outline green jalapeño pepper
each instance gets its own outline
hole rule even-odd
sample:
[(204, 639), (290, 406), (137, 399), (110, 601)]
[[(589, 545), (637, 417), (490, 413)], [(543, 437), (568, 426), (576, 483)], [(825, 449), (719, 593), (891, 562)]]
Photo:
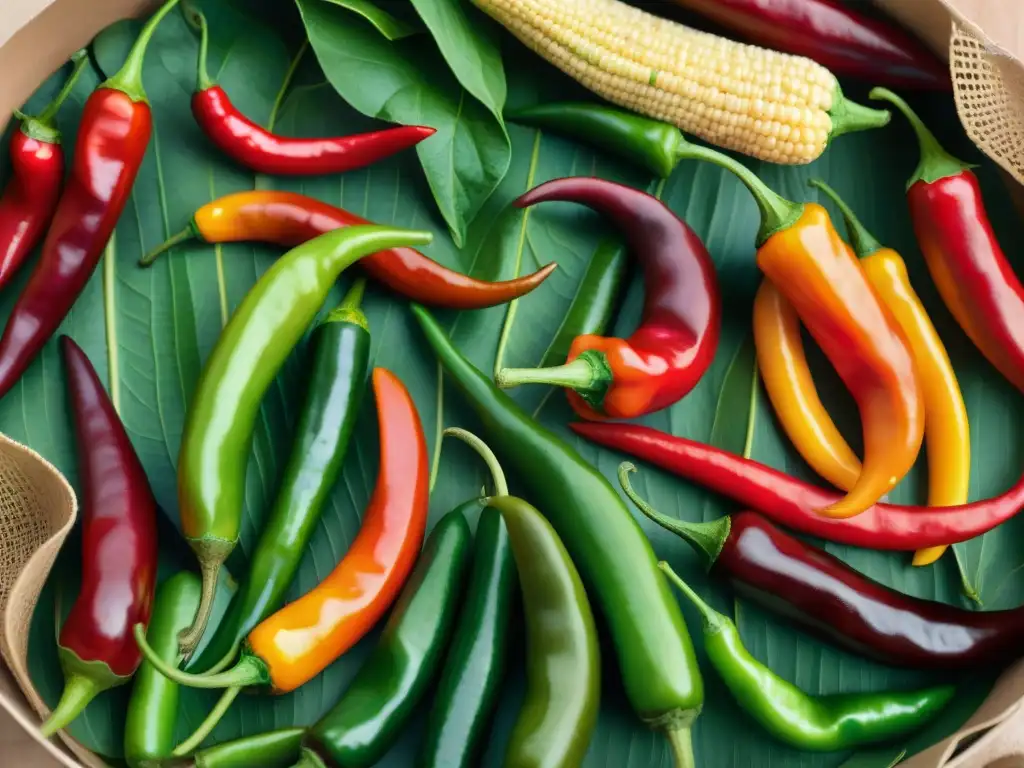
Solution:
[[(170, 756), (175, 745), (174, 737), (178, 714), (179, 685), (160, 674), (149, 661), (143, 660), (135, 676), (125, 724), (124, 754), (126, 763), (133, 768), (145, 768), (155, 760)], [(159, 656), (167, 662), (176, 664), (179, 659), (178, 634), (191, 623), (200, 601), (201, 583), (198, 575), (184, 570), (170, 577), (160, 585), (155, 598), (153, 611), (146, 635), (149, 643)]]
[(597, 720), (600, 696), (600, 657), (594, 618), (580, 578), (563, 544), (549, 522), (531, 505), (520, 499), (506, 496), (490, 500), (491, 506), (500, 511), (506, 524), (522, 590), (526, 625), (527, 687), (526, 698), (511, 736), (504, 764), (505, 768), (577, 768), (582, 765)]
[(936, 717), (954, 695), (955, 687), (949, 684), (915, 691), (845, 694), (817, 697), (809, 695), (791, 683), (779, 677), (753, 657), (742, 644), (738, 629), (732, 620), (711, 608), (663, 562), (660, 567), (668, 577), (693, 603), (702, 614), (705, 646), (711, 662), (740, 706), (777, 739), (799, 749), (810, 751), (840, 751), (877, 743), (903, 736), (920, 728)]
[(415, 568), (395, 605), (374, 651), (363, 665), (339, 702), (311, 728), (303, 741), (303, 756), (295, 768), (368, 768), (378, 763), (400, 734), (417, 704), (421, 700), (439, 667), (455, 618), (472, 539), (465, 513), (481, 508), (482, 500), (472, 500), (452, 510), (439, 521), (429, 536)]
[(220, 671), (234, 659), (247, 633), (280, 607), (342, 467), (366, 387), (369, 362), (370, 335), (366, 317), (359, 307), (366, 280), (359, 277), (339, 306), (329, 313), (312, 333), (313, 356), (309, 382), (289, 459), (277, 497), (250, 562), (249, 575), (208, 645), (192, 665), (197, 672)]
[(412, 310), (438, 360), (479, 417), (494, 449), (514, 469), (562, 539), (591, 594), (601, 608), (612, 637), (627, 695), (635, 711), (651, 726), (665, 731), (671, 742), (678, 766), (693, 766), (690, 730), (704, 699), (703, 683), (692, 643), (679, 606), (657, 566), (657, 561), (646, 535), (610, 482), (562, 439), (535, 422), (513, 400), (462, 356), (430, 313), (415, 304)]
[(209, 618), (219, 569), (238, 541), (246, 473), (256, 419), (264, 395), (316, 315), (341, 272), (362, 257), (389, 248), (427, 244), (433, 239), (430, 232), (369, 225), (333, 230), (291, 250), (270, 267), (244, 297), (223, 330), (202, 372), (186, 417), (178, 464), (178, 495), (183, 530), (199, 560), (203, 579), (203, 596), (193, 624), (179, 639), (182, 656), (189, 657), (201, 638)]
[(298, 727), (278, 730), (241, 738), (202, 749), (190, 756), (165, 759), (151, 763), (147, 768), (289, 768), (300, 755), (300, 744), (306, 730)]

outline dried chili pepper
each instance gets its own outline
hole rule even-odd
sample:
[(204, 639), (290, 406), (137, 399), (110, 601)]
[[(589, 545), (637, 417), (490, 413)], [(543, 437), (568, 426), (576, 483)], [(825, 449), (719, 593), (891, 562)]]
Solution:
[(752, 656), (743, 645), (738, 628), (732, 620), (712, 608), (663, 561), (660, 565), (667, 576), (688, 598), (701, 613), (705, 646), (709, 659), (742, 709), (777, 739), (799, 749), (810, 751), (840, 751), (878, 743), (906, 735), (919, 729), (937, 716), (954, 696), (956, 689), (953, 685), (943, 685), (912, 691), (842, 694), (811, 696), (776, 674)]
[(245, 116), (233, 105), (225, 91), (211, 80), (207, 71), (208, 28), (204, 15), (192, 6), (186, 6), (186, 15), (193, 26), (199, 29), (201, 38), (196, 90), (192, 98), (192, 111), (197, 124), (210, 141), (223, 153), (242, 166), (255, 172), (271, 175), (317, 175), (336, 174), (364, 167), (416, 145), (436, 132), (434, 128), (422, 126), (401, 126), (347, 137), (309, 138), (284, 137), (271, 133)]
[(1024, 391), (1024, 289), (999, 244), (988, 217), (977, 177), (971, 170), (973, 166), (948, 154), (919, 118), (901, 98), (886, 89), (876, 88), (871, 93), (872, 97), (890, 102), (906, 116), (918, 139), (921, 154), (917, 168), (907, 184), (907, 196), (916, 237), (933, 280), (945, 304), (971, 340), (997, 370), (1020, 390)]
[(316, 315), (341, 272), (363, 256), (389, 247), (430, 242), (431, 233), (368, 225), (329, 232), (296, 248), (277, 261), (251, 288), (232, 315), (205, 364), (186, 417), (178, 464), (178, 495), (183, 532), (199, 559), (204, 583), (203, 600), (192, 627), (181, 638), (182, 653), (187, 659), (201, 638), (211, 611), (218, 572), (237, 542), (240, 528), (246, 473), (253, 432), (263, 396)]
[(167, 0), (141, 31), (121, 70), (98, 87), (86, 101), (76, 141), (71, 172), (60, 198), (37, 262), (10, 315), (0, 341), (0, 398), (7, 394), (66, 316), (92, 274), (126, 204), (150, 140), (152, 118), (142, 81), (142, 68), (147, 46), (158, 25), (179, 0)]
[(825, 517), (816, 513), (816, 509), (836, 501), (841, 495), (808, 484), (758, 462), (694, 441), (638, 425), (579, 422), (568, 425), (573, 431), (596, 443), (641, 459), (762, 513), (788, 528), (834, 542), (872, 549), (906, 551), (953, 544), (979, 536), (1011, 518), (1024, 506), (1024, 475), (1004, 493), (990, 499), (952, 507), (933, 507), (877, 503), (856, 517), (844, 520)]
[(810, 632), (856, 654), (866, 656), (897, 667), (952, 671), (998, 665), (1020, 656), (1020, 638), (1024, 628), (1024, 608), (983, 613), (902, 594), (858, 572), (834, 556), (783, 531), (759, 513), (743, 511), (706, 523), (692, 523), (668, 517), (654, 510), (631, 487), (627, 476), (635, 467), (625, 462), (619, 469), (619, 480), (628, 496), (650, 520), (685, 539), (702, 557), (712, 577), (727, 580), (741, 597), (786, 618)]
[(231, 670), (207, 675), (188, 674), (166, 663), (147, 645), (143, 625), (136, 625), (135, 638), (144, 655), (160, 673), (186, 687), (228, 689), (195, 734), (177, 747), (174, 754), (187, 754), (207, 736), (244, 686), (268, 686), (273, 693), (289, 693), (313, 678), (365, 635), (389, 608), (408, 576), (419, 553), (427, 517), (429, 461), (420, 417), (409, 392), (394, 374), (377, 367), (372, 374), (380, 431), (380, 467), (376, 487), (362, 519), (361, 529), (346, 555), (315, 589), (265, 619), (250, 632), (238, 663)]
[(55, 211), (64, 177), (65, 159), (61, 143), (61, 135), (54, 122), (56, 116), (88, 62), (88, 52), (82, 49), (73, 56), (74, 68), (55, 98), (35, 117), (18, 111), (14, 113), (21, 125), (11, 138), (9, 150), (12, 177), (0, 197), (0, 289), (6, 286), (42, 237)]
[(82, 482), (83, 536), (83, 561), (80, 593), (59, 635), (59, 655), (66, 682), (59, 704), (39, 729), (47, 738), (73, 721), (100, 692), (129, 682), (142, 660), (131, 635), (134, 626), (144, 633), (150, 619), (155, 587), (157, 564), (157, 506), (143, 467), (108, 396), (85, 353), (67, 336), (60, 339)]
[(741, 35), (748, 40), (775, 50), (807, 57), (827, 67), (837, 75), (863, 79), (875, 84), (948, 91), (952, 88), (949, 68), (913, 36), (891, 22), (869, 17), (857, 12), (852, 4), (829, 0), (674, 0), (678, 5), (705, 16), (724, 28)]
[(733, 172), (750, 190), (760, 210), (761, 222), (757, 243), (757, 265), (791, 304), (858, 403), (864, 438), (863, 468), (848, 494), (819, 511), (824, 517), (847, 518), (860, 514), (893, 488), (913, 466), (922, 445), (924, 430), (924, 404), (912, 352), (892, 314), (882, 304), (849, 246), (839, 237), (824, 207), (813, 203), (797, 204), (784, 199), (768, 188), (753, 172), (732, 158), (714, 150), (688, 143), (681, 151), (684, 156), (710, 162)]
[[(206, 204), (195, 212), (189, 227), (145, 255), (139, 262), (144, 266), (150, 265), (161, 252), (195, 237), (207, 243), (258, 241), (292, 248), (331, 230), (371, 223), (345, 210), (304, 195), (284, 191), (256, 190), (230, 194)], [(404, 296), (429, 305), (455, 309), (478, 309), (502, 304), (531, 292), (553, 272), (558, 265), (551, 263), (530, 275), (503, 282), (485, 282), (451, 270), (410, 248), (393, 248), (379, 251), (362, 259), (360, 265), (372, 278)]]
[(626, 235), (631, 253), (644, 265), (645, 303), (641, 324), (627, 340), (587, 335), (575, 339), (565, 365), (546, 369), (502, 369), (495, 378), (499, 387), (508, 388), (528, 383), (548, 384), (566, 387), (571, 405), (583, 418), (632, 418), (665, 408), (683, 398), (698, 382), (714, 358), (720, 333), (721, 313), (717, 277), (709, 254), (697, 235), (660, 200), (640, 190), (598, 178), (577, 177), (552, 180), (524, 194), (514, 203), (520, 208), (547, 201), (578, 202), (609, 216)]

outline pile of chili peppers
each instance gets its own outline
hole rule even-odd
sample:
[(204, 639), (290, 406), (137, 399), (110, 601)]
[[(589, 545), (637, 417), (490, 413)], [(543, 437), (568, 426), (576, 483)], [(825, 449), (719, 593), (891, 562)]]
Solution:
[[(141, 463), (89, 359), (70, 337), (59, 340), (82, 479), (84, 560), (81, 589), (57, 642), (67, 685), (43, 732), (54, 735), (107, 688), (132, 684), (124, 750), (128, 766), (372, 766), (379, 762), (432, 692), (418, 760), (429, 768), (475, 767), (487, 747), (518, 630), (525, 640), (526, 692), (504, 751), (507, 766), (580, 766), (596, 726), (604, 673), (615, 668), (635, 715), (665, 736), (678, 767), (694, 766), (692, 731), (705, 701), (702, 672), (673, 585), (699, 610), (707, 659), (741, 708), (774, 738), (805, 751), (838, 751), (898, 739), (933, 721), (957, 692), (951, 681), (919, 690), (811, 696), (769, 669), (745, 649), (737, 628), (662, 561), (616, 488), (569, 443), (525, 412), (504, 390), (523, 384), (563, 387), (580, 422), (569, 425), (581, 437), (647, 462), (737, 501), (745, 511), (701, 524), (665, 517), (629, 485), (630, 463), (620, 466), (619, 485), (644, 516), (683, 538), (738, 595), (853, 653), (895, 666), (951, 672), (1006, 664), (1018, 656), (1024, 609), (976, 612), (900, 594), (783, 529), (867, 548), (914, 552), (914, 566), (934, 564), (950, 545), (988, 532), (1024, 507), (1024, 477), (996, 498), (968, 503), (971, 435), (956, 372), (899, 254), (876, 239), (832, 188), (811, 181), (843, 214), (848, 244), (822, 205), (785, 200), (730, 156), (688, 142), (676, 128), (603, 105), (544, 103), (509, 117), (603, 146), (664, 179), (685, 159), (714, 163), (735, 174), (753, 195), (762, 219), (752, 260), (764, 275), (752, 311), (759, 372), (782, 429), (803, 458), (836, 491), (815, 487), (744, 457), (623, 420), (661, 411), (684, 398), (701, 382), (717, 352), (723, 309), (713, 256), (685, 221), (652, 194), (591, 176), (554, 179), (512, 201), (519, 209), (550, 201), (579, 203), (608, 219), (619, 233), (596, 249), (574, 299), (537, 369), (499, 368), (490, 379), (463, 356), (428, 309), (476, 310), (519, 300), (540, 286), (557, 265), (505, 282), (486, 282), (450, 270), (417, 251), (432, 235), (371, 222), (308, 196), (271, 190), (235, 193), (198, 207), (189, 226), (141, 258), (142, 267), (191, 238), (210, 243), (261, 241), (287, 249), (238, 304), (206, 361), (188, 408), (177, 466), (182, 531), (199, 563), (157, 582), (157, 508)], [(0, 199), (0, 289), (40, 242), (43, 251), (0, 336), (0, 398), (12, 388), (60, 323), (89, 279), (127, 201), (149, 141), (152, 118), (141, 79), (147, 43), (178, 0), (168, 0), (143, 28), (123, 68), (86, 101), (68, 181), (54, 118), (88, 59), (82, 51), (57, 98), (36, 117), (23, 116), (10, 148), (15, 177)], [(948, 154), (900, 96), (878, 87), (871, 94), (903, 112), (920, 142), (921, 158), (906, 191), (914, 230), (940, 296), (973, 343), (1008, 380), (1024, 389), (1024, 291), (994, 237), (972, 167)], [(454, 426), (443, 432), (472, 446), (490, 472), (490, 488), (454, 507), (428, 531), (430, 464), (419, 409), (398, 375), (371, 364), (371, 325), (361, 306), (368, 278), (403, 296), (439, 364), (478, 419), (484, 439)], [(181, 9), (200, 39), (193, 117), (218, 153), (252, 172), (281, 175), (343, 174), (430, 139), (430, 126), (399, 126), (357, 136), (302, 139), (275, 135), (246, 118), (207, 74), (208, 26), (203, 14), (184, 1)], [(886, 84), (948, 88), (947, 74), (905, 33), (825, 0), (801, 0), (791, 18), (830, 32), (829, 45), (812, 49), (759, 3), (678, 1), (741, 33)], [(239, 539), (247, 467), (261, 401), (312, 325), (306, 390), (277, 494), (240, 587), (216, 627), (209, 625), (219, 570)], [(350, 548), (320, 584), (287, 606), (284, 599), (343, 467), (368, 388), (377, 413), (380, 457), (375, 488)], [(337, 703), (318, 722), (200, 748), (243, 689), (282, 695), (305, 685), (385, 619), (377, 644)], [(847, 444), (819, 397), (804, 351), (803, 328), (824, 353), (856, 401), (862, 422), (863, 456)], [(632, 258), (643, 272), (644, 304), (639, 324), (626, 339), (607, 335)], [(188, 739), (174, 743), (181, 686), (224, 691)], [(882, 501), (914, 463), (924, 446), (930, 479), (925, 507), (897, 506)], [(354, 265), (360, 268), (342, 302), (315, 322), (332, 286)], [(616, 664), (602, 664), (596, 614), (602, 614)], [(524, 491), (510, 495), (506, 467)]]

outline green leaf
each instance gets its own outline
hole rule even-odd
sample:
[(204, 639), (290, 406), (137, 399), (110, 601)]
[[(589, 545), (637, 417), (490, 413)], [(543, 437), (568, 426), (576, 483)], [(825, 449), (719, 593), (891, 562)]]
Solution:
[[(216, 153), (195, 125), (188, 105), (195, 74), (196, 39), (177, 13), (159, 28), (146, 63), (145, 80), (155, 120), (151, 145), (107, 256), (62, 327), (84, 347), (119, 401), (121, 412), (161, 505), (177, 520), (176, 467), (185, 409), (226, 316), (282, 251), (258, 244), (186, 245), (166, 254), (148, 271), (136, 267), (138, 256), (186, 225), (197, 207), (217, 196), (254, 187), (258, 179)], [(544, 285), (520, 301), (503, 348), (506, 365), (528, 366), (540, 359), (568, 306), (595, 246), (611, 232), (601, 218), (582, 206), (554, 203), (535, 206), (528, 219), (509, 204), (530, 185), (567, 175), (595, 175), (649, 190), (654, 187), (646, 174), (571, 140), (510, 125), (511, 165), (456, 244), (441, 218), (417, 157), (408, 152), (344, 176), (260, 180), (261, 185), (308, 194), (376, 221), (433, 229), (436, 240), (424, 252), (447, 266), (487, 279), (501, 279), (556, 259), (560, 267)], [(903, 252), (913, 281), (947, 344), (967, 399), (974, 440), (972, 499), (997, 493), (1015, 480), (1024, 461), (1024, 441), (1012, 427), (1024, 421), (1024, 402), (978, 354), (941, 305), (916, 246), (902, 188), (917, 152), (910, 130), (896, 122), (883, 131), (843, 136), (817, 163), (801, 168), (750, 164), (774, 189), (793, 199), (809, 199), (805, 178), (819, 175), (837, 188), (879, 237)], [(685, 161), (666, 183), (662, 199), (694, 228), (715, 259), (725, 309), (719, 353), (705, 377), (685, 399), (641, 422), (689, 438), (738, 446), (752, 423), (752, 457), (815, 481), (781, 433), (766, 398), (749, 399), (755, 379), (748, 355), (751, 301), (760, 280), (752, 249), (758, 214), (750, 196), (732, 177), (705, 164)], [(762, 661), (812, 694), (900, 688), (940, 681), (945, 675), (886, 668), (818, 641), (742, 601), (738, 616), (745, 644)], [(224, 3), (205, 2), (211, 29), (211, 70), (246, 115), (266, 125), (300, 44), (284, 45), (273, 18), (265, 23)], [(371, 330), (373, 364), (393, 370), (408, 387), (418, 407), (431, 451), (444, 425), (480, 429), (455, 392), (439, 387), (438, 369), (403, 301), (372, 285), (364, 302)], [(241, 541), (229, 565), (241, 579), (279, 481), (305, 385), (308, 346), (302, 343), (264, 400), (246, 481)], [(333, 569), (354, 539), (377, 476), (377, 426), (373, 398), (367, 398), (343, 472), (288, 592), (289, 601), (310, 590)], [(706, 674), (707, 700), (695, 730), (696, 763), (703, 768), (785, 766), (837, 768), (849, 754), (803, 754), (770, 740), (744, 715), (714, 675)], [(0, 402), (0, 430), (39, 451), (78, 484), (56, 344), (50, 343), (16, 389)], [(315, 679), (292, 694), (240, 696), (210, 741), (317, 720), (341, 695), (375, 641), (374, 632)], [(669, 747), (628, 709), (611, 649), (605, 644), (602, 710), (585, 768), (672, 768)], [(376, 42), (337, 53), (337, 66), (347, 61), (379, 83), (445, 83), (462, 93), (430, 39), (402, 40), (402, 61), (358, 57), (390, 44), (363, 18), (316, 0), (301, 3)], [(340, 98), (307, 57), (303, 73), (282, 99), (275, 126), (286, 136), (344, 135), (377, 127), (358, 104)], [(988, 608), (1024, 603), (1022, 517), (965, 546), (967, 565)], [(952, 557), (924, 570), (911, 568), (908, 553), (875, 552), (828, 544), (827, 549), (885, 584), (915, 595), (959, 604), (961, 588)], [(510, 105), (579, 98), (581, 89), (504, 35)], [(492, 371), (506, 308), (438, 313), (458, 344), (482, 370)], [(446, 448), (439, 455), (429, 521), (478, 492), (485, 478), (480, 462), (464, 451)], [(715, 500), (698, 487), (641, 465), (636, 488), (665, 513), (700, 521)], [(732, 591), (701, 572), (686, 544), (644, 519), (640, 521), (659, 556), (665, 558), (721, 610), (733, 606)], [(75, 736), (113, 759), (119, 758), (124, 692), (102, 696), (71, 729)], [(994, 166), (988, 162), (978, 171), (995, 230), (1018, 270), (1024, 269), (1024, 235)], [(538, 416), (613, 481), (624, 455), (583, 442), (564, 426), (573, 416), (564, 396), (556, 392)], [(34, 629), (30, 673), (50, 698), (61, 677), (52, 643), (54, 582), (39, 605), (36, 622), (50, 615), (50, 634)], [(510, 661), (506, 689), (483, 766), (497, 766), (522, 699), (522, 652)], [(856, 408), (819, 352), (807, 348), (825, 402), (853, 445), (858, 445)], [(969, 152), (948, 95), (921, 96), (915, 102), (953, 152)], [(119, 66), (138, 26), (122, 25), (96, 40), (96, 58), (105, 71)], [(382, 766), (412, 767), (422, 734), (424, 703)], [(643, 299), (639, 275), (634, 275), (611, 333), (628, 336), (638, 322)], [(178, 737), (184, 737), (212, 706), (216, 694), (189, 692), (182, 700)], [(88, 74), (59, 118), (70, 145), (85, 96), (98, 78)], [(892, 494), (894, 500), (919, 502), (926, 498), (922, 463)], [(546, 394), (545, 388), (520, 388), (511, 394), (531, 412)], [(0, 295), (0, 316), (6, 317), (27, 275)], [(498, 133), (490, 112), (467, 95), (468, 106)], [(57, 80), (49, 81), (30, 104), (45, 103)], [(6, 153), (0, 151), (0, 184), (10, 175)], [(345, 275), (327, 306), (336, 303), (350, 278)], [(695, 613), (683, 608), (692, 631), (700, 627)]]
[(416, 26), (394, 16), (384, 10), (369, 0), (320, 0), (324, 2), (328, 2), (351, 11), (361, 16), (370, 23), (389, 41), (396, 41), (420, 33), (422, 30)]
[(466, 230), (508, 170), (511, 150), (508, 136), (501, 122), (462, 88), (447, 68), (430, 41), (405, 40), (400, 45), (383, 38), (373, 27), (340, 8), (314, 0), (297, 0), (312, 47), (331, 84), (348, 103), (365, 115), (396, 123), (428, 125), (438, 132), (416, 147), (436, 202), (457, 246), (462, 245)]
[(432, 34), (442, 54), (461, 85), (492, 112), (498, 121), (504, 124), (502, 113), (507, 95), (507, 88), (503, 63), (495, 38), (494, 25), (489, 19), (472, 6), (459, 0), (412, 0), (412, 4)]

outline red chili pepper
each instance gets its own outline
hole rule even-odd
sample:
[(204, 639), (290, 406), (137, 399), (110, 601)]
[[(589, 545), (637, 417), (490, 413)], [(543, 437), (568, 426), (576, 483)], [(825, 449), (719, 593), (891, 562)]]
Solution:
[(80, 592), (59, 636), (59, 653), (66, 683), (60, 702), (40, 730), (48, 737), (74, 720), (94, 697), (104, 690), (128, 683), (142, 659), (132, 632), (136, 624), (148, 625), (155, 586), (157, 566), (157, 505), (144, 471), (120, 419), (86, 355), (69, 337), (60, 337), (82, 481), (83, 539), (83, 565)]
[(720, 300), (714, 266), (705, 247), (693, 230), (657, 198), (636, 189), (598, 178), (578, 177), (549, 181), (522, 195), (515, 203), (520, 209), (544, 201), (578, 202), (609, 216), (624, 232), (632, 252), (643, 265), (646, 297), (641, 325), (627, 340), (586, 334), (573, 340), (566, 365), (545, 369), (501, 369), (496, 378), (499, 387), (507, 388), (530, 382), (567, 387), (570, 403), (577, 413), (587, 419), (630, 418), (660, 410), (680, 400), (696, 385), (714, 358), (720, 334)]
[(951, 89), (950, 71), (937, 56), (915, 38), (894, 24), (860, 14), (851, 5), (831, 0), (674, 0), (677, 4), (696, 12), (751, 41), (779, 51), (805, 56), (827, 67), (837, 75), (859, 78), (877, 84), (947, 91)]
[(417, 144), (435, 133), (436, 129), (423, 126), (402, 126), (345, 137), (317, 138), (296, 138), (279, 136), (266, 130), (245, 116), (233, 105), (225, 91), (211, 80), (207, 71), (208, 28), (204, 15), (190, 6), (185, 10), (191, 24), (199, 28), (201, 38), (196, 91), (192, 98), (192, 112), (200, 128), (219, 150), (241, 165), (255, 172), (271, 175), (318, 175), (335, 174), (365, 167)]
[(93, 92), (85, 105), (74, 150), (72, 170), (58, 205), (42, 248), (42, 254), (9, 317), (0, 342), (0, 398), (10, 390), (60, 324), (89, 280), (128, 200), (151, 135), (152, 117), (142, 82), (142, 69), (145, 51), (156, 27), (179, 0), (168, 0), (142, 30), (122, 69)]
[(979, 536), (1016, 515), (1024, 504), (1024, 475), (1007, 491), (991, 499), (951, 507), (927, 507), (878, 503), (853, 518), (837, 519), (820, 515), (817, 511), (841, 498), (841, 494), (817, 488), (757, 462), (710, 446), (641, 426), (629, 424), (599, 424), (581, 422), (570, 424), (572, 430), (594, 442), (642, 459), (764, 514), (786, 527), (830, 541), (872, 549), (910, 551), (933, 546), (950, 545)]
[[(163, 251), (195, 237), (210, 243), (257, 241), (292, 248), (327, 232), (344, 227), (371, 223), (357, 215), (307, 196), (291, 192), (272, 190), (251, 190), (227, 195), (204, 205), (195, 212), (188, 228), (175, 235), (140, 259), (141, 266), (149, 266)], [(499, 305), (529, 293), (543, 282), (557, 266), (554, 262), (529, 275), (506, 281), (486, 282), (449, 269), (411, 248), (396, 248), (379, 252), (363, 258), (358, 265), (376, 280), (402, 295), (420, 303), (454, 309), (478, 309)]]
[(15, 116), (22, 124), (12, 137), (10, 147), (12, 177), (0, 199), (0, 289), (7, 285), (32, 250), (36, 247), (52, 217), (58, 201), (65, 170), (64, 154), (61, 144), (61, 135), (53, 121), (88, 62), (88, 52), (83, 49), (73, 56), (74, 69), (55, 98), (36, 116), (29, 116), (15, 110)]
[(988, 218), (977, 177), (970, 169), (974, 167), (948, 154), (902, 98), (885, 89), (875, 88), (870, 97), (891, 102), (907, 117), (918, 138), (921, 154), (919, 163), (907, 186), (907, 196), (916, 237), (932, 277), (944, 302), (974, 344), (1009, 381), (1024, 392), (1024, 289), (999, 244)]
[(848, 650), (899, 667), (952, 670), (977, 668), (1004, 663), (1020, 656), (1020, 640), (1024, 627), (1024, 607), (1010, 610), (979, 612), (905, 595), (865, 576), (832, 555), (785, 532), (760, 515), (746, 510), (706, 523), (689, 523), (657, 513), (629, 486), (628, 475), (633, 466), (625, 462), (618, 471), (623, 488), (642, 512), (655, 522), (686, 539), (704, 557), (711, 576), (728, 579), (739, 595)]

